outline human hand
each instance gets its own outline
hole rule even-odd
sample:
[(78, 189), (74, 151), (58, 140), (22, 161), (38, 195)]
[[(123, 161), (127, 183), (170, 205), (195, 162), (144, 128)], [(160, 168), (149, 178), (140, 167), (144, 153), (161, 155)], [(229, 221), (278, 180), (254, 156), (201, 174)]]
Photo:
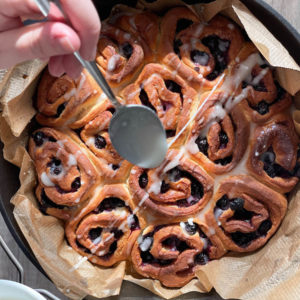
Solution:
[(75, 51), (79, 51), (83, 58), (87, 60), (95, 60), (97, 43), (99, 38), (101, 24), (96, 10), (91, 0), (60, 0), (61, 4), (74, 29), (64, 23), (64, 17), (56, 5), (51, 2), (50, 10), (47, 22), (38, 23), (27, 26), (23, 25), (22, 20), (31, 19), (43, 19), (42, 15), (34, 0), (0, 0), (0, 68), (8, 68), (18, 63), (36, 58), (45, 60), (49, 59), (49, 71), (54, 76), (60, 76), (65, 73), (74, 78), (79, 77), (82, 67), (72, 54)]

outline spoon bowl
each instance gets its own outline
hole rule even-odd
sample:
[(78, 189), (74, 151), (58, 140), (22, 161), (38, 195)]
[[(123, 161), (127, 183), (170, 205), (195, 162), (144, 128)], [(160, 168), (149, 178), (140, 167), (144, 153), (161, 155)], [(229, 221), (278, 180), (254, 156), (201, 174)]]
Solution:
[(114, 147), (120, 155), (130, 162), (143, 168), (154, 168), (160, 165), (163, 161), (166, 155), (168, 147), (165, 130), (160, 120), (153, 110), (147, 107), (139, 105), (129, 105), (125, 106), (121, 106), (116, 112), (111, 120), (109, 128), (109, 134)]

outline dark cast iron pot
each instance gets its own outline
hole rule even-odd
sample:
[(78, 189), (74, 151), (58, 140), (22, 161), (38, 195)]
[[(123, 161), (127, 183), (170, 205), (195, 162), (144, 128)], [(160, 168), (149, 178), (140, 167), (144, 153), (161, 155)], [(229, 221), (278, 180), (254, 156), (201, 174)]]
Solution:
[[(16, 193), (20, 185), (19, 180), (19, 169), (4, 160), (2, 152), (3, 146), (1, 142), (0, 148), (1, 152), (0, 157), (0, 210), (5, 221), (11, 233), (19, 246), (30, 260), (37, 268), (42, 273), (46, 276), (46, 274), (36, 259), (18, 226), (13, 215), (13, 206), (10, 202), (11, 197)], [(300, 35), (285, 19), (262, 0), (241, 0), (251, 11), (272, 33), (285, 47), (300, 66)], [(127, 298), (127, 297), (134, 298), (161, 299), (155, 296), (150, 292), (142, 288), (128, 282), (124, 282), (121, 295), (118, 299)], [(115, 4), (122, 3), (134, 6), (137, 0), (113, 0), (107, 1), (95, 0), (95, 3), (102, 19), (106, 18)], [(180, 297), (180, 299), (206, 299), (219, 300), (221, 299), (214, 291), (205, 295), (193, 293), (188, 294)], [(204, 3), (213, 2), (210, 0), (187, 0), (186, 3), (191, 4), (202, 2)], [(151, 0), (147, 2), (153, 2), (156, 0)]]

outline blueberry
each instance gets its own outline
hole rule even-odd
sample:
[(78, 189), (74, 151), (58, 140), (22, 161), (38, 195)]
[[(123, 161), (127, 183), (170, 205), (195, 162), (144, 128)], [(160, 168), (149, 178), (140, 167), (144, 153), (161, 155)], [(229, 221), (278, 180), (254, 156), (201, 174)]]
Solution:
[(166, 130), (166, 134), (167, 138), (174, 137), (176, 134), (176, 130)]
[(230, 202), (230, 206), (231, 210), (235, 211), (238, 210), (242, 210), (244, 205), (244, 200), (240, 198), (236, 198), (234, 199)]
[(143, 105), (148, 107), (154, 111), (155, 113), (156, 111), (156, 110), (150, 101), (148, 96), (145, 90), (143, 89), (141, 89), (140, 95), (139, 97)]
[(268, 175), (269, 177), (274, 178), (277, 176), (276, 171), (276, 169), (274, 165), (265, 164), (264, 166), (264, 170)]
[(121, 46), (121, 51), (124, 56), (128, 59), (130, 58), (133, 52), (133, 47), (127, 42)]
[(98, 134), (95, 138), (95, 144), (96, 148), (101, 149), (105, 148), (107, 144), (107, 143), (104, 137), (103, 137), (99, 135)]
[(59, 105), (57, 109), (56, 118), (59, 118), (65, 109), (66, 105), (66, 103), (62, 103), (64, 104)]
[(175, 182), (179, 181), (183, 176), (181, 175), (183, 175), (180, 169), (176, 167), (176, 168), (171, 169), (168, 173), (168, 177), (170, 181)]
[(194, 22), (192, 20), (186, 19), (182, 18), (184, 19), (179, 19), (177, 23), (176, 30), (176, 34), (177, 34), (182, 31), (191, 26)]
[(271, 229), (272, 225), (271, 221), (270, 220), (266, 220), (262, 222), (258, 229), (258, 232), (259, 234), (264, 236), (268, 234), (266, 233)]
[(176, 83), (175, 81), (170, 80), (166, 80), (164, 81), (166, 86), (168, 90), (174, 93), (181, 93), (181, 86)]
[(251, 242), (257, 238), (257, 236), (255, 232), (250, 233), (234, 232), (235, 233), (231, 233), (231, 237), (234, 243), (238, 245), (238, 246), (242, 248), (246, 248)]
[(138, 230), (140, 228), (139, 221), (136, 215), (134, 215), (133, 218), (134, 218), (134, 222), (131, 222), (130, 225), (130, 229), (133, 230)]
[(119, 169), (121, 167), (118, 165), (112, 165), (112, 169), (115, 171)]
[(186, 199), (181, 199), (183, 200), (178, 200), (176, 201), (176, 205), (179, 207), (189, 207), (190, 205)]
[(33, 139), (36, 145), (37, 146), (39, 147), (43, 145), (44, 142), (46, 137), (44, 133), (42, 132), (36, 132), (35, 134), (34, 132)]
[(209, 55), (205, 52), (197, 50), (192, 50), (190, 55), (191, 59), (194, 63), (199, 64), (197, 65), (207, 66), (209, 61)]
[(191, 224), (187, 222), (185, 222), (185, 229), (190, 235), (194, 235), (197, 231), (198, 227), (198, 225), (194, 223)]
[(220, 146), (220, 148), (225, 148), (229, 141), (227, 134), (223, 131), (222, 130), (219, 134)]
[(195, 263), (198, 265), (204, 265), (208, 263), (209, 262), (209, 258), (208, 255), (202, 252), (202, 253), (199, 254), (195, 256)]
[(217, 78), (227, 67), (228, 61), (228, 53), (230, 46), (230, 41), (225, 39), (222, 39), (216, 35), (211, 35), (202, 39), (202, 43), (209, 48), (215, 60), (215, 68), (206, 78), (209, 80), (213, 80)]
[(264, 101), (259, 102), (257, 106), (256, 105), (255, 109), (259, 114), (264, 115), (268, 113), (269, 111), (269, 105), (266, 101), (262, 100)]
[(115, 238), (118, 239), (120, 239), (124, 234), (122, 230), (117, 229), (113, 229), (112, 232), (113, 233)]
[(170, 188), (170, 185), (164, 181), (162, 181), (161, 190), (159, 191), (163, 194), (167, 192)]
[(177, 40), (175, 40), (173, 46), (174, 51), (180, 58), (180, 48), (183, 44), (181, 40), (179, 39)]
[(261, 155), (260, 160), (265, 164), (273, 164), (275, 161), (276, 157), (275, 153), (271, 150), (266, 152)]
[(196, 140), (195, 142), (197, 145), (200, 152), (201, 152), (207, 156), (208, 156), (208, 146), (209, 148), (208, 142), (206, 137), (203, 137), (199, 136)]
[(89, 231), (89, 236), (90, 240), (94, 241), (95, 240), (100, 237), (100, 236), (102, 232), (102, 228), (100, 227), (96, 227), (98, 228), (94, 228)]
[(155, 259), (152, 254), (148, 251), (144, 252), (141, 251), (140, 255), (142, 259), (142, 262), (145, 263), (150, 263), (155, 261)]
[(223, 210), (227, 210), (229, 207), (229, 199), (227, 195), (225, 195), (217, 201), (216, 204), (217, 207)]
[(73, 181), (71, 186), (73, 190), (78, 190), (81, 186), (81, 182), (80, 177), (78, 177)]
[(98, 212), (109, 211), (110, 211), (118, 207), (125, 207), (125, 202), (122, 200), (118, 198), (112, 197), (108, 197), (110, 198), (105, 198), (98, 207)]
[(114, 241), (110, 246), (109, 251), (110, 256), (112, 254), (116, 251), (117, 247), (117, 241)]
[(203, 185), (201, 183), (196, 180), (193, 180), (192, 178), (191, 187), (191, 195), (198, 199), (201, 199), (203, 197), (204, 193)]
[(146, 172), (144, 172), (144, 174), (143, 172), (139, 178), (139, 186), (143, 189), (145, 189), (148, 184), (148, 176)]
[(247, 221), (245, 222), (250, 222), (254, 214), (251, 212), (247, 210), (242, 207), (243, 208), (241, 208), (237, 210), (236, 209), (233, 217), (233, 219), (238, 220)]
[(62, 171), (63, 169), (61, 164), (61, 160), (55, 158), (54, 157), (48, 165), (49, 168), (50, 166), (50, 170), (51, 174), (55, 175), (59, 175)]

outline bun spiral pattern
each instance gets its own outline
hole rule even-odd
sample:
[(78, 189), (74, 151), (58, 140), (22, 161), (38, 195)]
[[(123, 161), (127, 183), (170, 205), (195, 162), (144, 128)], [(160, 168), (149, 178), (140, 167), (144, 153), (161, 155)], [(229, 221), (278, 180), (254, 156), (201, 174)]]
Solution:
[(211, 260), (220, 257), (226, 252), (217, 237), (209, 237), (205, 234), (206, 230), (205, 225), (199, 225), (191, 221), (178, 224), (155, 226), (150, 226), (145, 229), (134, 245), (132, 253), (132, 261), (137, 272), (146, 277), (158, 279), (167, 287), (180, 287), (188, 283), (191, 279), (195, 277), (194, 271), (198, 266), (207, 264)]
[(90, 261), (101, 266), (109, 267), (120, 261), (129, 259), (132, 247), (140, 232), (140, 222), (136, 214), (133, 214), (133, 207), (131, 198), (126, 187), (121, 185), (107, 185), (97, 193), (94, 196), (83, 209), (78, 211), (76, 215), (66, 224), (66, 235), (69, 243), (77, 252), (84, 256), (87, 256)]
[(60, 132), (50, 128), (43, 128), (33, 133), (29, 143), (29, 151), (32, 159), (33, 159), (38, 176), (39, 185), (36, 192), (42, 211), (50, 215), (63, 219), (68, 219), (72, 208), (77, 206), (85, 201), (89, 195), (93, 186), (99, 181), (98, 175), (95, 167), (83, 150), (66, 135)]
[(218, 15), (206, 23), (188, 7), (173, 7), (162, 16), (152, 12), (129, 9), (119, 6), (119, 10), (104, 22), (98, 46), (97, 63), (121, 103), (128, 105), (144, 105), (155, 111), (165, 128), (169, 149), (164, 162), (155, 169), (145, 169), (132, 165), (121, 157), (113, 147), (108, 133), (109, 123), (115, 112), (115, 108), (85, 70), (76, 81), (65, 75), (53, 79), (46, 70), (39, 84), (36, 106), (38, 110), (37, 121), (44, 127), (34, 131), (29, 140), (29, 151), (36, 167), (38, 182), (35, 192), (40, 210), (63, 221), (65, 225), (65, 235), (70, 246), (87, 260), (99, 267), (113, 267), (121, 261), (126, 261), (126, 272), (160, 281), (165, 287), (178, 288), (188, 283), (202, 266), (231, 252), (245, 253), (258, 250), (273, 236), (284, 218), (287, 208), (287, 195), (300, 180), (300, 161), (299, 140), (291, 118), (292, 98), (276, 80), (275, 71), (259, 53), (253, 44), (246, 42), (239, 27), (228, 18)]

